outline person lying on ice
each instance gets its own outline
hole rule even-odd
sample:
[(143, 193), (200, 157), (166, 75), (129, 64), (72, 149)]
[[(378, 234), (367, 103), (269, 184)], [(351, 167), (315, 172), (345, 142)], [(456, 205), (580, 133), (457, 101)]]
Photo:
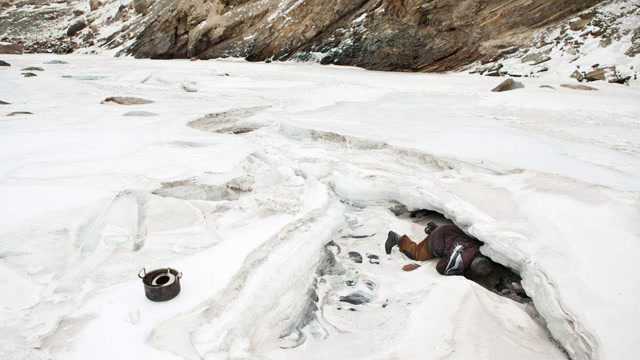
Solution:
[[(401, 252), (411, 259), (418, 261), (424, 261), (435, 258), (440, 258), (435, 269), (442, 275), (467, 275), (472, 277), (488, 275), (492, 270), (492, 264), (490, 260), (480, 254), (479, 248), (482, 243), (466, 234), (455, 225), (449, 224), (437, 226), (434, 222), (429, 222), (425, 230), (427, 237), (421, 242), (417, 244), (406, 235), (400, 236), (393, 231), (389, 231), (385, 246), (386, 253), (390, 254), (393, 247), (398, 246)], [(404, 271), (410, 271), (418, 267), (414, 264), (405, 266)]]

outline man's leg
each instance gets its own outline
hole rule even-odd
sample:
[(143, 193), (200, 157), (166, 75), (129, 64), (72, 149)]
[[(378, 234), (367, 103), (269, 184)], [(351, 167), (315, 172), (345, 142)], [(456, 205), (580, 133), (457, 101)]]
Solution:
[(413, 241), (406, 235), (403, 235), (399, 240), (399, 247), (400, 251), (413, 260), (419, 261), (423, 261), (428, 260), (434, 258), (428, 247), (428, 242), (426, 238), (421, 242), (417, 244)]

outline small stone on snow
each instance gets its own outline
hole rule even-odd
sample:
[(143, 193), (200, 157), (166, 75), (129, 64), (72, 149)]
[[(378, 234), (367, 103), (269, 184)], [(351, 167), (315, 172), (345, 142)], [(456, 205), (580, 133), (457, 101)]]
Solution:
[(140, 105), (153, 103), (153, 101), (141, 98), (135, 97), (121, 97), (115, 96), (117, 97), (108, 97), (104, 99), (101, 103), (103, 104), (107, 104), (112, 103), (123, 105)]
[(524, 88), (524, 86), (522, 83), (509, 78), (500, 83), (500, 84), (491, 90), (491, 91), (496, 92), (500, 92), (512, 90), (520, 88)]

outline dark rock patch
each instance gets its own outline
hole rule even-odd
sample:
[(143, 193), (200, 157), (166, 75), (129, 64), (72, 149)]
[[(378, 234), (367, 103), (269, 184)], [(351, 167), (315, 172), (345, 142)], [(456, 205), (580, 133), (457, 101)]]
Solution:
[(68, 28), (66, 32), (67, 36), (72, 37), (74, 36), (82, 30), (87, 27), (88, 23), (87, 25), (86, 19), (82, 18), (73, 22)]
[(608, 80), (609, 83), (614, 83), (624, 85), (628, 85), (629, 81), (631, 78), (630, 74), (626, 76), (615, 76)]
[(2, 100), (0, 100), (0, 105), (10, 105), (10, 103), (8, 102), (6, 102)]
[(35, 77), (38, 75), (32, 72), (24, 72), (26, 73), (22, 73), (22, 76), (26, 78), (31, 77)]
[(367, 288), (372, 291), (376, 288), (376, 285), (373, 281), (369, 280), (365, 280), (364, 283)]
[(0, 66), (4, 66), (7, 67), (11, 66), (10, 63), (6, 62), (7, 61), (0, 60)]
[(44, 69), (40, 67), (31, 66), (29, 67), (27, 67), (20, 70), (22, 71), (44, 71)]
[(369, 263), (374, 264), (380, 264), (379, 256), (374, 254), (368, 254), (367, 257), (369, 259)]
[(68, 63), (68, 62), (60, 60), (49, 60), (51, 61), (44, 62), (44, 64), (55, 65), (69, 64)]
[(490, 91), (495, 92), (499, 92), (508, 91), (520, 88), (524, 88), (523, 84), (510, 78), (505, 80)]
[(348, 256), (353, 262), (358, 263), (362, 263), (363, 261), (362, 255), (359, 253), (355, 251), (350, 251), (348, 254)]
[(221, 133), (222, 133), (238, 135), (245, 134), (255, 131), (258, 128), (250, 127), (231, 127), (227, 128), (223, 128), (216, 132)]
[(185, 92), (194, 93), (198, 91), (198, 90), (196, 87), (191, 84), (183, 83), (182, 85), (181, 83), (181, 87)]
[(153, 103), (153, 101), (141, 98), (135, 97), (121, 97), (115, 96), (117, 97), (108, 97), (104, 99), (101, 103), (104, 104), (108, 104), (112, 103), (122, 105), (140, 105)]
[(7, 114), (6, 116), (11, 116), (28, 115), (33, 115), (33, 113), (25, 111), (15, 111), (17, 112), (12, 112)]
[(355, 292), (345, 296), (342, 296), (338, 299), (342, 302), (345, 302), (354, 305), (360, 305), (368, 303), (371, 301), (370, 297), (366, 294), (362, 292)]
[(554, 90), (556, 89), (552, 86), (548, 85), (541, 85), (538, 87), (542, 88), (546, 88)]

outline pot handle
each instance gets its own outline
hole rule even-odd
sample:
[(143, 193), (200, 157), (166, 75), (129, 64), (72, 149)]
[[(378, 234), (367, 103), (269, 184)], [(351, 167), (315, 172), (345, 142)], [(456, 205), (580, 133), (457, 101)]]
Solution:
[(140, 279), (144, 279), (144, 278), (146, 275), (146, 270), (144, 267), (139, 271), (138, 276)]
[(180, 279), (181, 279), (183, 274), (181, 273), (183, 272), (179, 272), (177, 276), (179, 280)]

